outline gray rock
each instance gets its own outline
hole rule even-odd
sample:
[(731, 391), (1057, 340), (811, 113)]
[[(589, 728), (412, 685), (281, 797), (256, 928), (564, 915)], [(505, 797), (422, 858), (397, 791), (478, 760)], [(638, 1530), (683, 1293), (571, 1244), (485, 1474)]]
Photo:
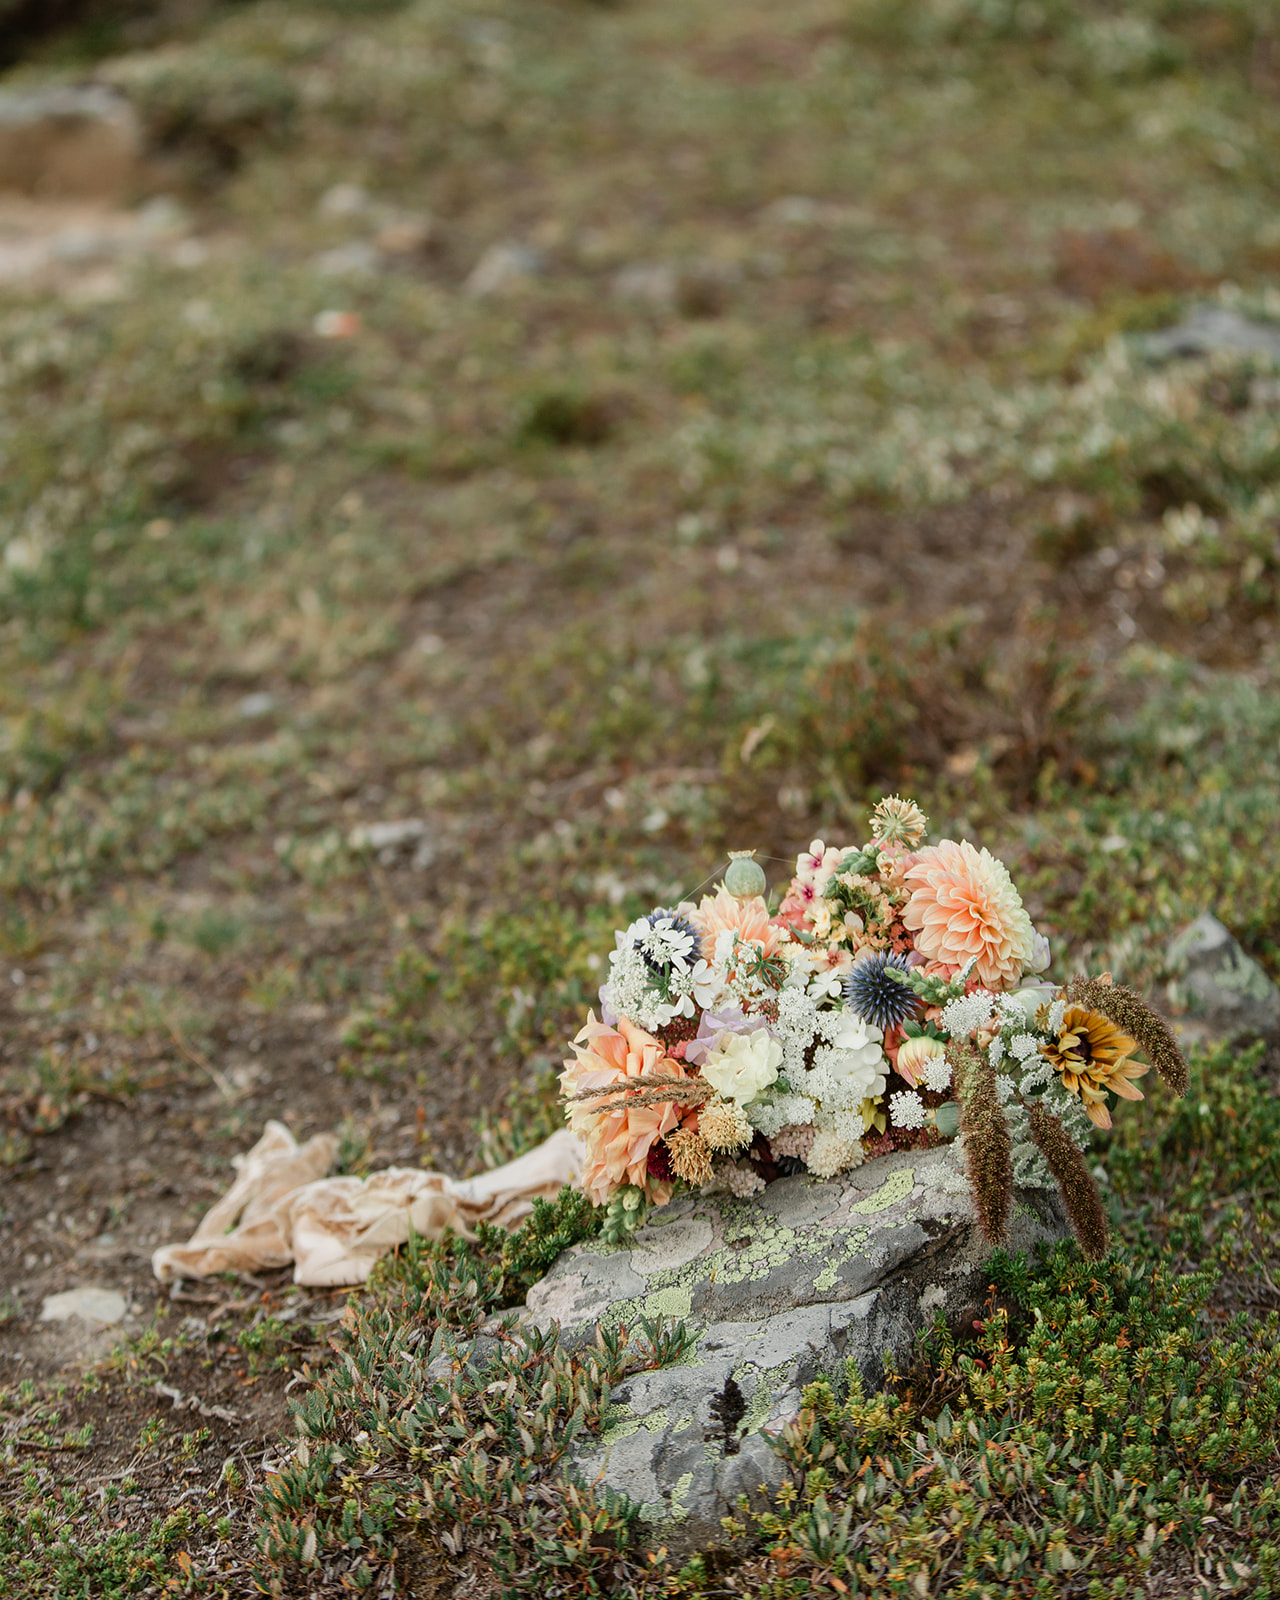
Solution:
[(339, 183), (326, 190), (318, 202), (317, 211), (320, 216), (332, 218), (345, 218), (359, 215), (369, 209), (372, 203), (372, 197), (366, 189), (354, 183)]
[(236, 715), (244, 720), (255, 720), (269, 715), (277, 709), (278, 702), (275, 696), (267, 691), (257, 691), (241, 698), (236, 705)]
[[(742, 1493), (755, 1500), (780, 1486), (786, 1470), (769, 1437), (800, 1410), (802, 1387), (824, 1373), (840, 1381), (853, 1370), (869, 1390), (882, 1383), (886, 1356), (905, 1363), (917, 1335), (939, 1310), (949, 1316), (983, 1301), (988, 1248), (979, 1233), (958, 1148), (884, 1156), (827, 1183), (801, 1176), (778, 1180), (751, 1201), (688, 1196), (657, 1212), (621, 1250), (581, 1246), (563, 1256), (526, 1298), (531, 1320), (542, 1329), (557, 1321), (569, 1348), (593, 1340), (596, 1324), (635, 1328), (641, 1317), (676, 1318), (695, 1334), (696, 1346), (680, 1365), (635, 1375), (617, 1390), (602, 1434), (580, 1442), (572, 1454), (573, 1469), (583, 1482), (602, 1484), (640, 1504), (653, 1546), (664, 1543), (676, 1557), (723, 1542), (720, 1522)], [(1020, 1190), (1009, 1238), (1014, 1250), (1066, 1236), (1069, 1226), (1055, 1194)]]
[(356, 240), (319, 253), (312, 259), (310, 266), (312, 271), (321, 277), (342, 278), (365, 277), (374, 275), (379, 271), (382, 264), (381, 254), (374, 244), (363, 240)]
[(135, 113), (125, 100), (104, 86), (60, 86), (30, 91), (0, 93), (0, 188), (43, 197), (99, 198), (119, 195), (136, 181), (142, 148), (141, 128)]
[(66, 1321), (74, 1316), (93, 1324), (113, 1325), (123, 1320), (127, 1311), (126, 1297), (118, 1291), (97, 1286), (88, 1285), (46, 1297), (42, 1303), (41, 1321)]
[(492, 245), (483, 255), (463, 285), (463, 292), (471, 298), (485, 298), (503, 293), (543, 273), (546, 267), (545, 259), (540, 251), (523, 244), (509, 242)]
[(348, 838), (349, 849), (377, 852), (397, 851), (416, 844), (427, 834), (427, 824), (421, 819), (406, 819), (402, 820), (377, 822), (356, 825), (351, 831)]
[(1245, 953), (1228, 929), (1206, 912), (1175, 937), (1166, 954), (1166, 966), (1171, 975), (1164, 1000), (1184, 1037), (1227, 1040), (1264, 1039), (1271, 1043), (1280, 1042), (1280, 989), (1257, 963)]
[(1222, 351), (1248, 353), (1280, 358), (1280, 325), (1255, 322), (1226, 307), (1205, 304), (1191, 307), (1182, 322), (1171, 328), (1146, 335), (1142, 341), (1142, 349), (1149, 359), (1160, 361), (1183, 357), (1204, 355)]
[(621, 269), (613, 279), (613, 293), (619, 299), (648, 305), (659, 310), (669, 310), (675, 306), (680, 280), (675, 268), (666, 263), (635, 263)]
[(348, 836), (348, 847), (355, 851), (375, 853), (379, 862), (386, 867), (394, 864), (400, 856), (412, 849), (411, 868), (416, 871), (424, 871), (435, 861), (437, 852), (436, 846), (428, 836), (427, 824), (420, 818), (357, 825)]

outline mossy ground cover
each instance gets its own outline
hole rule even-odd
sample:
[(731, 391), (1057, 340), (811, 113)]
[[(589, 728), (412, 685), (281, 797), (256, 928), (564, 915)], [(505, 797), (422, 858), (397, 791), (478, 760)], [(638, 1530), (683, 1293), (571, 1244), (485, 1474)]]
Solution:
[[(408, 1159), (460, 1170), (524, 1146), (549, 1127), (548, 1072), (594, 990), (615, 923), (704, 879), (724, 848), (757, 844), (775, 872), (814, 836), (853, 836), (882, 788), (914, 792), (940, 832), (978, 831), (1009, 863), (1060, 958), (1154, 982), (1167, 934), (1206, 907), (1280, 971), (1276, 652), (1280, 540), (1280, 371), (1257, 355), (1154, 363), (1141, 340), (1199, 298), (1280, 320), (1280, 41), (1270, 7), (1247, 0), (1136, 0), (1127, 7), (959, 1), (592, 5), (299, 0), (208, 7), (122, 57), (120, 34), (61, 34), (11, 77), (94, 72), (129, 93), (205, 251), (130, 263), (105, 299), (6, 289), (0, 307), (0, 1081), (5, 1123), (6, 1541), (28, 1554), (14, 1593), (390, 1590), (665, 1592), (1122, 1593), (1262, 1592), (1273, 1579), (1275, 1148), (1266, 1064), (1210, 1056), (1180, 1109), (1142, 1106), (1101, 1155), (1123, 1248), (1095, 1273), (1062, 1263), (1004, 1287), (974, 1338), (941, 1342), (889, 1400), (819, 1396), (795, 1438), (796, 1501), (742, 1536), (741, 1559), (680, 1576), (629, 1553), (625, 1513), (554, 1488), (554, 1452), (644, 1341), (586, 1365), (507, 1342), (483, 1384), (439, 1405), (404, 1353), (511, 1295), (493, 1246), (401, 1264), (348, 1313), (270, 1282), (161, 1305), (148, 1353), (53, 1390), (40, 1295), (105, 1276), (150, 1320), (149, 1248), (188, 1230), (270, 1114), (306, 1133), (344, 1123), (351, 1169)], [(309, 1461), (287, 1465), (285, 1386), (316, 1413)], [(507, 281), (479, 295), (475, 267), (495, 245), (520, 246)], [(243, 1340), (284, 1314), (273, 1357), (251, 1371)], [(405, 847), (370, 848), (361, 827), (420, 820)], [(1147, 1396), (1130, 1439), (1114, 1413), (1119, 1381)], [(1191, 1420), (1239, 1405), (1230, 1451)], [(241, 1420), (174, 1411), (156, 1381)], [(154, 1412), (177, 1442), (133, 1462)]]

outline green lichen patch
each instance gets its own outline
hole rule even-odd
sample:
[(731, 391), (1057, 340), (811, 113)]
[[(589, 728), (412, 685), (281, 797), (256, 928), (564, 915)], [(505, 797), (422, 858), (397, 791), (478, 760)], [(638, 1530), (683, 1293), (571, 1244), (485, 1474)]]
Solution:
[(854, 1213), (867, 1215), (887, 1210), (911, 1195), (914, 1184), (913, 1168), (903, 1167), (892, 1172), (881, 1187), (872, 1194), (848, 1207)]
[(629, 1437), (642, 1429), (654, 1434), (660, 1434), (667, 1429), (669, 1422), (668, 1410), (664, 1407), (658, 1407), (653, 1412), (641, 1415), (636, 1413), (625, 1403), (610, 1405), (601, 1424), (599, 1437), (602, 1444), (608, 1445)]

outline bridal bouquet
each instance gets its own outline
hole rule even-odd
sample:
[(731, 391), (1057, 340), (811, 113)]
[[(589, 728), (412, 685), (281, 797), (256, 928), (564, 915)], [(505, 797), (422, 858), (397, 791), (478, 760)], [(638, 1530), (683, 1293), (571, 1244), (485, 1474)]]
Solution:
[(1035, 929), (1004, 864), (967, 841), (924, 844), (927, 820), (914, 802), (891, 795), (871, 812), (869, 840), (851, 848), (813, 842), (773, 913), (765, 900), (766, 878), (750, 852), (735, 853), (715, 894), (651, 912), (617, 933), (598, 1019), (590, 1012), (560, 1079), (569, 1124), (587, 1145), (583, 1188), (607, 1212), (605, 1236), (618, 1240), (683, 1186), (749, 1197), (775, 1177), (803, 1170), (826, 1179), (889, 1151), (931, 1146), (959, 1135), (980, 1221), (991, 1242), (1002, 1240), (1015, 1186), (1059, 1187), (1085, 1250), (1099, 1255), (1108, 1243), (1104, 1213), (1084, 1155), (1092, 1128), (1109, 1128), (1115, 1102), (1143, 1098), (1136, 1084), (1152, 1064), (1178, 1095), (1186, 1090), (1186, 1066), (1168, 1029), (1137, 995), (1103, 977), (1055, 985), (1042, 978), (1051, 963), (1048, 943)]

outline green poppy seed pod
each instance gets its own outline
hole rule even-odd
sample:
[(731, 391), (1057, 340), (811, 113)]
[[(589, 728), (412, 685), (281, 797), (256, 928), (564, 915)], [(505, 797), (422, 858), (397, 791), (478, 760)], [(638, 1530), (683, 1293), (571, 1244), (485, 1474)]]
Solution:
[(766, 888), (766, 878), (763, 869), (753, 858), (753, 852), (731, 852), (730, 864), (723, 881), (725, 889), (735, 898), (743, 900), (763, 895)]
[(955, 1101), (947, 1101), (938, 1106), (934, 1113), (935, 1125), (939, 1134), (946, 1138), (953, 1138), (959, 1129), (959, 1109)]

